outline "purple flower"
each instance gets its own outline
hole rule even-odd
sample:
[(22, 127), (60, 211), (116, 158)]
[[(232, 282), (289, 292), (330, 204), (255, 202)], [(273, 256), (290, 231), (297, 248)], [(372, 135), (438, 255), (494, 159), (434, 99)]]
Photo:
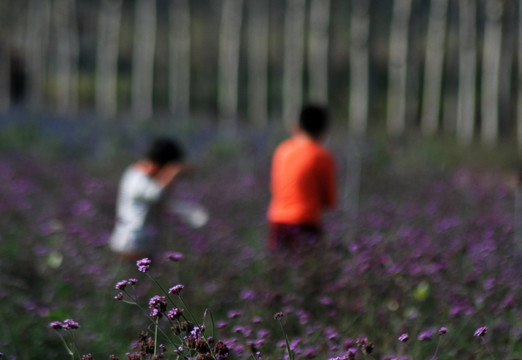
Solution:
[(184, 288), (184, 286), (180, 284), (174, 286), (169, 289), (169, 294), (179, 294)]
[(487, 331), (487, 327), (485, 326), (479, 328), (475, 331), (474, 336), (479, 337), (481, 337), (485, 335)]
[(241, 316), (242, 314), (242, 312), (240, 311), (232, 310), (228, 312), (227, 316), (232, 319), (233, 318), (237, 318)]
[(172, 320), (179, 319), (180, 317), (183, 313), (184, 309), (176, 308), (169, 310), (167, 317)]
[(128, 278), (127, 284), (131, 286), (135, 285), (138, 281), (138, 280), (134, 278), (130, 278), (129, 280)]
[(404, 342), (408, 341), (409, 337), (410, 336), (406, 333), (402, 333), (404, 334), (401, 334), (398, 338), (399, 341)]
[(420, 341), (428, 341), (432, 339), (433, 335), (433, 331), (429, 330), (428, 330), (420, 333), (417, 338)]
[(166, 310), (167, 305), (166, 300), (164, 296), (155, 295), (149, 300), (149, 304), (150, 316), (153, 317), (160, 317)]
[(447, 333), (448, 331), (449, 330), (445, 327), (441, 327), (439, 330), (439, 336), (441, 336)]
[(123, 294), (122, 292), (119, 293), (113, 298), (117, 300), (122, 300), (124, 295)]
[(137, 261), (138, 270), (141, 272), (146, 272), (149, 270), (151, 262), (151, 260), (147, 258), (143, 258), (143, 259)]
[(63, 326), (62, 322), (58, 321), (54, 321), (49, 324), (49, 326), (53, 329), (58, 330), (63, 328)]
[(86, 354), (88, 355), (83, 355), (82, 358), (82, 360), (93, 360), (93, 358), (92, 354)]
[(128, 283), (128, 281), (124, 280), (120, 281), (115, 285), (116, 290), (117, 289), (120, 290), (124, 290), (126, 286)]
[(182, 253), (176, 252), (168, 252), (170, 253), (166, 253), (166, 255), (167, 259), (176, 262), (182, 260), (183, 258), (184, 257)]
[(73, 320), (71, 319), (66, 319), (65, 321), (64, 319), (63, 325), (64, 329), (70, 330), (77, 329), (79, 328), (79, 324)]

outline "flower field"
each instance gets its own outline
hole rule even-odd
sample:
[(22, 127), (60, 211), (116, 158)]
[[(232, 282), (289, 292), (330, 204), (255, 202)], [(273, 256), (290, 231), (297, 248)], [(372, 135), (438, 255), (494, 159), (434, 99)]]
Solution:
[[(514, 230), (514, 186), (480, 167), (461, 164), (438, 166), (435, 161), (403, 155), (372, 145), (363, 159), (357, 226), (350, 220), (354, 214), (339, 209), (328, 214), (325, 220), (325, 239), (319, 247), (304, 247), (299, 254), (270, 254), (265, 247), (265, 212), (269, 198), (268, 179), (270, 156), (275, 140), (232, 144), (194, 137), (186, 143), (197, 172), (172, 188), (171, 197), (204, 205), (211, 214), (207, 225), (194, 229), (172, 214), (165, 213), (158, 234), (160, 252), (145, 267), (115, 259), (106, 245), (113, 224), (115, 199), (119, 174), (137, 152), (68, 152), (64, 141), (46, 153), (42, 144), (30, 137), (22, 146), (5, 146), (0, 153), (0, 346), (3, 359), (153, 359), (446, 359), (522, 359), (522, 244), (516, 244)], [(339, 162), (340, 186), (349, 172), (344, 166), (343, 154), (334, 146)]]

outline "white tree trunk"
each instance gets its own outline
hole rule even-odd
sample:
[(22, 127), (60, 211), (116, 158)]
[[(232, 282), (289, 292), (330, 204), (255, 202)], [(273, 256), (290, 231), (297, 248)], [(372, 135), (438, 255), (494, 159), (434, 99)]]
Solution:
[(27, 84), (28, 96), (28, 101), (31, 108), (38, 109), (42, 107), (43, 99), (43, 90), (47, 71), (46, 62), (48, 50), (49, 38), (49, 32), (51, 17), (51, 5), (49, 1), (45, 0), (31, 0), (28, 5), (27, 12), (27, 21), (25, 45), (26, 60), (28, 73), (28, 80)]
[(78, 71), (79, 49), (78, 31), (77, 26), (75, 0), (54, 0), (54, 18), (56, 33), (56, 44), (57, 48), (56, 65), (56, 95), (57, 109), (59, 113), (73, 113), (77, 111), (78, 105)]
[(486, 4), (486, 19), (482, 68), (482, 99), (481, 103), (482, 107), (481, 137), (483, 142), (488, 145), (493, 145), (497, 142), (499, 115), (499, 84), (502, 35), (502, 26), (501, 21), (502, 17), (503, 5), (499, 0), (488, 0)]
[(156, 0), (136, 0), (134, 31), (133, 58), (132, 81), (132, 111), (134, 116), (140, 120), (146, 119), (151, 117), (153, 113), (153, 84), (155, 51), (156, 41)]
[(409, 38), (408, 35), (412, 0), (394, 0), (393, 12), (390, 31), (389, 54), (389, 80), (388, 91), (387, 114), (387, 127), (388, 133), (392, 136), (399, 136), (404, 132), (406, 120), (407, 82), (407, 66)]
[(248, 3), (249, 7), (248, 38), (248, 114), (250, 122), (259, 127), (263, 127), (267, 124), (268, 114), (268, 63), (269, 41), (269, 15), (268, 2), (261, 0), (253, 0)]
[(433, 135), (438, 130), (441, 104), (441, 94), (443, 74), (444, 56), (448, 4), (448, 0), (431, 0), (427, 37), (425, 60), (423, 101), (422, 104), (421, 127), (422, 131), (425, 135)]
[(520, 157), (522, 157), (522, 0), (519, 0), (518, 3), (519, 8), (518, 21), (518, 51), (517, 55), (518, 63), (517, 96), (517, 138), (518, 152)]
[(242, 0), (224, 0), (222, 9), (221, 26), (219, 42), (219, 79), (218, 102), (220, 120), (220, 124), (225, 132), (231, 132), (235, 131), (237, 125), (238, 107), (238, 87), (240, 38), (242, 22)]
[(460, 21), (459, 28), (459, 84), (458, 95), (457, 124), (456, 131), (457, 139), (461, 145), (469, 145), (473, 139), (475, 113), (476, 59), (476, 7), (475, 0), (459, 0), (459, 17)]
[(310, 86), (309, 99), (313, 102), (328, 103), (328, 63), (330, 10), (330, 0), (312, 0), (311, 4), (309, 33), (308, 54), (308, 64), (310, 80)]
[(115, 116), (117, 111), (117, 90), (118, 68), (119, 40), (119, 36), (121, 21), (121, 12), (122, 0), (102, 0), (99, 13), (98, 26), (96, 73), (95, 105), (98, 112), (104, 116), (109, 117)]
[(354, 0), (352, 3), (352, 14), (350, 34), (350, 84), (349, 107), (349, 129), (352, 134), (356, 136), (361, 136), (366, 132), (368, 119), (369, 89), (369, 49), (368, 45), (369, 35), (369, 0)]
[(304, 40), (305, 6), (307, 1), (303, 0), (288, 0), (285, 15), (284, 44), (283, 84), (283, 120), (287, 126), (291, 126), (302, 104), (303, 72)]
[(191, 68), (190, 63), (191, 59), (190, 52), (191, 45), (190, 22), (190, 9), (188, 0), (173, 0), (170, 7), (170, 30), (169, 55), (170, 59), (169, 64), (169, 102), (170, 112), (178, 116), (183, 120), (187, 120), (190, 112), (190, 74)]

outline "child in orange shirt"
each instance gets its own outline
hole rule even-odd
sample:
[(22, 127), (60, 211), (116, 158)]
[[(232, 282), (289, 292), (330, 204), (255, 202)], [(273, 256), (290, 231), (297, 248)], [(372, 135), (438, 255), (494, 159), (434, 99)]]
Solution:
[(334, 207), (337, 202), (337, 192), (335, 160), (332, 155), (321, 143), (328, 130), (329, 122), (328, 110), (322, 106), (310, 104), (303, 106), (293, 136), (279, 145), (275, 151), (272, 162), (270, 187), (272, 196), (268, 210), (269, 234), (267, 242), (270, 250), (281, 248), (293, 250), (302, 242), (311, 243), (317, 242), (321, 235), (321, 218), (323, 211)]

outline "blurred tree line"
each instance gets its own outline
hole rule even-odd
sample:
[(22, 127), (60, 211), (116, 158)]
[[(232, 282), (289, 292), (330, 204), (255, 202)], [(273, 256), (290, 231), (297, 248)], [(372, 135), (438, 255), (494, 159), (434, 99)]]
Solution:
[(363, 135), (374, 127), (384, 127), (391, 136), (398, 136), (410, 129), (418, 129), (428, 136), (443, 131), (454, 135), (464, 145), (476, 138), (493, 146), (501, 137), (522, 138), (522, 74), (518, 66), (522, 58), (522, 1), (509, 0), (119, 0), (0, 0), (0, 108), (3, 112), (15, 106), (35, 111), (45, 110), (68, 115), (94, 110), (102, 117), (128, 116), (138, 120), (151, 118), (159, 114), (171, 114), (173, 121), (195, 121), (202, 116), (215, 118), (224, 131), (233, 131), (239, 124), (246, 123), (262, 127), (271, 122), (289, 122), (303, 101), (328, 102), (337, 122), (344, 122), (354, 135)]

